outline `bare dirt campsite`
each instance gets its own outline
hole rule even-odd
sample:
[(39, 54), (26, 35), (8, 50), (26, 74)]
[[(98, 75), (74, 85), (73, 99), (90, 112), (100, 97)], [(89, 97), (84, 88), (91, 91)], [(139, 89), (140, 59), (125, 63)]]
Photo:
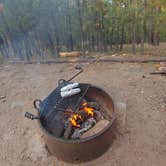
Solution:
[[(125, 128), (122, 133), (117, 132), (114, 142), (109, 150), (99, 158), (91, 162), (78, 164), (84, 166), (101, 165), (108, 166), (112, 165), (117, 166), (130, 166), (134, 165), (138, 166), (157, 165), (164, 166), (166, 161), (165, 154), (166, 156), (166, 132), (165, 128), (166, 124), (166, 77), (159, 75), (152, 75), (148, 74), (154, 69), (154, 63), (143, 64), (135, 63), (96, 63), (98, 64), (87, 65), (83, 74), (74, 80), (80, 82), (85, 82), (97, 85), (104, 88), (113, 98), (117, 102), (123, 102), (127, 104), (127, 110), (122, 114), (126, 114), (126, 119)], [(23, 116), (26, 111), (36, 112), (33, 107), (32, 101), (37, 98), (44, 99), (57, 85), (58, 78), (68, 78), (75, 72), (73, 64), (55, 64), (49, 65), (45, 64), (25, 65), (19, 65), (1, 65), (0, 68), (0, 95), (5, 97), (0, 99), (0, 141), (0, 165), (5, 166), (13, 165), (16, 166), (39, 166), (43, 166), (47, 165), (52, 166), (61, 166), (74, 165), (60, 161), (56, 157), (49, 154), (42, 140), (43, 135), (40, 132), (36, 121), (30, 121)]]
[(1, 0), (0, 5), (0, 166), (158, 166), (166, 166), (166, 27), (166, 0), (44, 0)]

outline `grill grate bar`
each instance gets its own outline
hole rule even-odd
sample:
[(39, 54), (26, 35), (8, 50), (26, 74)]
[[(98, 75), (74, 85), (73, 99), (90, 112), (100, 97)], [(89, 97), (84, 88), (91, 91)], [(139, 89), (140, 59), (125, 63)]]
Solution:
[[(62, 86), (57, 86), (59, 87), (55, 89), (52, 94), (50, 94), (49, 98), (49, 103), (46, 98), (45, 102), (44, 100), (43, 102), (43, 113), (42, 111), (41, 116), (44, 120), (44, 121), (48, 122), (53, 118), (56, 116), (59, 111), (61, 112), (65, 112), (68, 108), (72, 109), (73, 113), (78, 111), (78, 110), (80, 107), (80, 105), (88, 90), (90, 86), (90, 84), (86, 84), (86, 86), (83, 84), (80, 85), (81, 93), (75, 95), (67, 98), (62, 98), (60, 94), (60, 88), (61, 90)], [(65, 82), (65, 85), (63, 82), (63, 87), (71, 83), (69, 82)]]

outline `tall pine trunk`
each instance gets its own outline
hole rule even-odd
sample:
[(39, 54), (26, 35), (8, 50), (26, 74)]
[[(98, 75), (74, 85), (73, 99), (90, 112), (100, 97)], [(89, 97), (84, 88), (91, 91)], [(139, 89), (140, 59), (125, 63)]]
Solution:
[(124, 50), (123, 49), (124, 39), (124, 24), (122, 24), (121, 35), (121, 40), (120, 47), (120, 51)]
[(83, 18), (81, 10), (81, 4), (79, 0), (77, 0), (78, 13), (80, 28), (81, 42), (81, 48), (84, 54), (85, 52), (85, 48), (84, 37), (83, 24), (83, 19), (81, 18)]
[(136, 30), (135, 17), (134, 18), (132, 22), (132, 29), (131, 27), (132, 31), (132, 53), (135, 54), (136, 54)]

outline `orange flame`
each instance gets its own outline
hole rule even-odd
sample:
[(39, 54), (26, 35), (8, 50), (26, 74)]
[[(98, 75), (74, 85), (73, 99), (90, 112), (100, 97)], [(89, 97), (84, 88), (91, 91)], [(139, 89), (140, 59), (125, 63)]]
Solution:
[(86, 112), (88, 116), (94, 117), (94, 109), (89, 107), (88, 108), (88, 103), (86, 102), (83, 103), (83, 108), (85, 112)]
[(75, 114), (71, 116), (70, 121), (72, 125), (76, 127), (80, 127), (80, 124), (78, 124), (79, 119), (82, 123), (83, 121), (83, 120), (82, 116), (78, 114)]
[[(80, 124), (84, 121), (82, 116), (78, 114), (75, 114), (71, 115), (71, 116), (69, 120), (71, 124), (75, 127), (76, 127), (80, 128)], [(90, 117), (94, 117), (94, 109), (89, 107), (88, 108), (88, 103), (86, 102), (85, 101), (82, 105), (83, 109), (83, 112), (84, 110), (86, 114)]]

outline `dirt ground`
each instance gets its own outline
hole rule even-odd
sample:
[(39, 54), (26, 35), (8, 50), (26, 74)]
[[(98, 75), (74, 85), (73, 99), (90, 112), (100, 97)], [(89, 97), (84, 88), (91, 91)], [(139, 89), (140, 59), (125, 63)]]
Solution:
[[(166, 81), (166, 77), (158, 75), (149, 75), (149, 72), (153, 71), (154, 67), (153, 63), (144, 64), (99, 63), (90, 66), (86, 66), (86, 71), (74, 81), (91, 83), (104, 88), (113, 98), (115, 102), (125, 102), (127, 105), (125, 131), (117, 136), (111, 148), (101, 157), (91, 162), (78, 164), (82, 166), (133, 166), (165, 166), (166, 160)], [(24, 118), (24, 112), (29, 111), (35, 113), (32, 103), (35, 98), (44, 99), (57, 85), (58, 79), (63, 78), (68, 79), (75, 71), (72, 64), (65, 64), (43, 65), (38, 64), (36, 65), (0, 65), (0, 96), (6, 96), (6, 98), (0, 100), (0, 166), (66, 166), (74, 165), (60, 161), (55, 157), (50, 155), (45, 148), (42, 136), (38, 131), (38, 126), (36, 121), (31, 121)]]

